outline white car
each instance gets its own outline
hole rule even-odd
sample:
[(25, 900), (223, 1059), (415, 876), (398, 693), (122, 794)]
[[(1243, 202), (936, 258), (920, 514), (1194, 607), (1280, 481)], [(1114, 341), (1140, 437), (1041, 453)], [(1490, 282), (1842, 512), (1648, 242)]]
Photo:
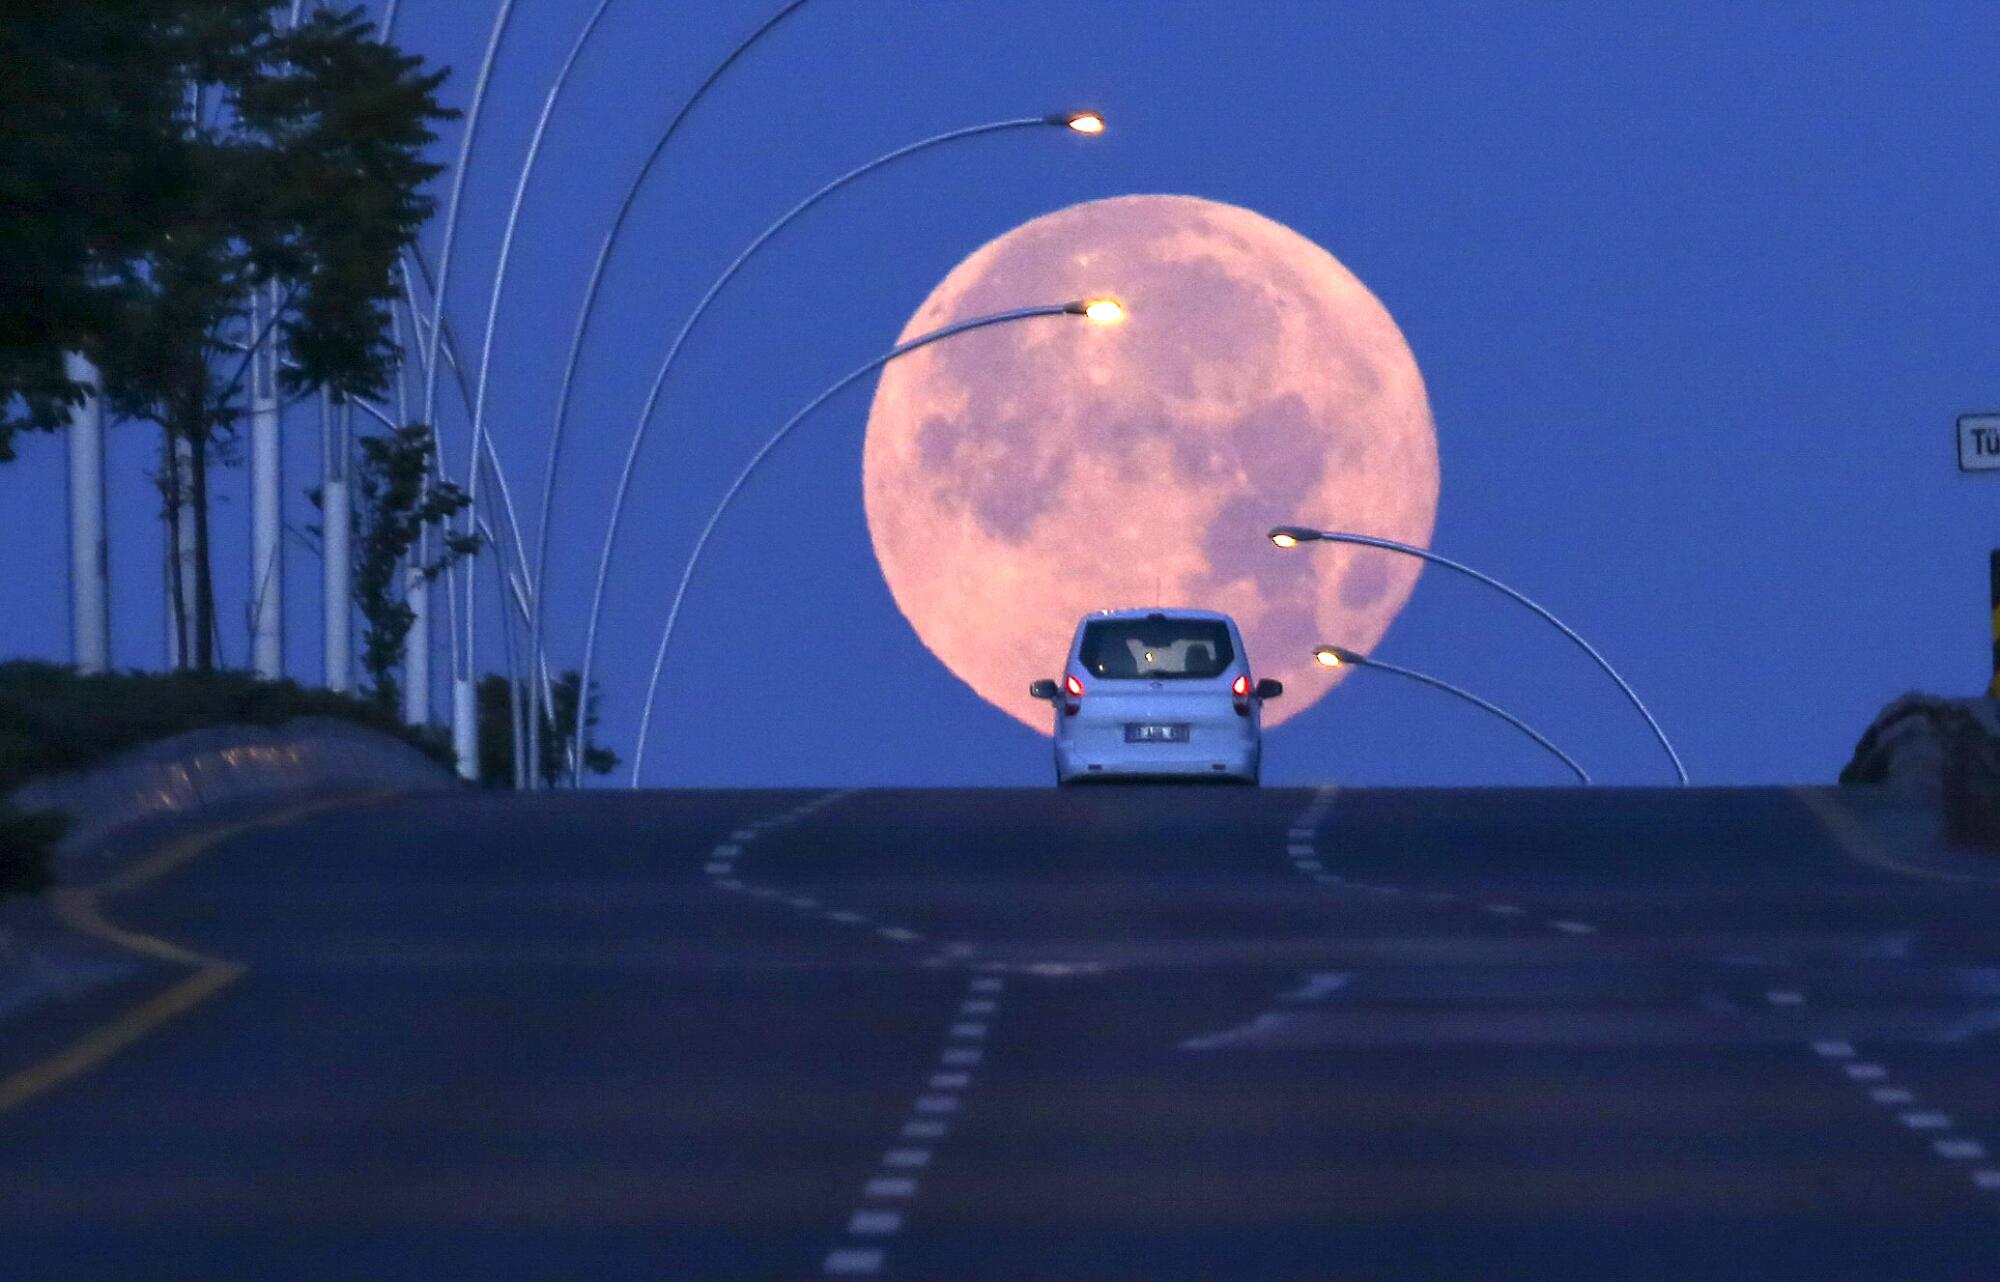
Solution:
[(1100, 778), (1215, 779), (1256, 784), (1261, 774), (1261, 702), (1283, 694), (1280, 681), (1253, 679), (1238, 627), (1226, 614), (1188, 609), (1140, 609), (1097, 613), (1079, 622), (1061, 679), (1034, 681), (1028, 693), (1052, 704), (1055, 767), (1059, 786)]

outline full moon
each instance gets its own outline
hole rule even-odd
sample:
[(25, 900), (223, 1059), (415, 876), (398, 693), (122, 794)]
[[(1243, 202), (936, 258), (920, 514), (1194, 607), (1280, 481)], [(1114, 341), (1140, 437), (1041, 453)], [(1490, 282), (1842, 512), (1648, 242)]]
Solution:
[(903, 340), (979, 315), (1104, 295), (1126, 304), (1123, 323), (1102, 326), (1074, 316), (1028, 319), (952, 337), (888, 365), (873, 400), (863, 457), (864, 500), (874, 548), (895, 601), (930, 652), (988, 702), (1044, 734), (1049, 732), (1047, 706), (1026, 696), (1031, 680), (1058, 675), (1077, 620), (1097, 609), (1160, 605), (1224, 610), (1240, 623), (1253, 673), (1285, 681), (1286, 695), (1265, 707), (1267, 725), (1296, 716), (1346, 673), (1316, 667), (1310, 649), (1321, 641), (1370, 651), (1410, 596), (1419, 564), (1396, 554), (1330, 543), (1278, 550), (1264, 536), (1277, 523), (1334, 528), (1428, 545), (1439, 487), (1435, 431), (1422, 379), (1403, 334), (1378, 299), (1325, 249), (1247, 208), (1179, 195), (1137, 195), (1078, 204), (1031, 221), (979, 247), (940, 283), (903, 329)]

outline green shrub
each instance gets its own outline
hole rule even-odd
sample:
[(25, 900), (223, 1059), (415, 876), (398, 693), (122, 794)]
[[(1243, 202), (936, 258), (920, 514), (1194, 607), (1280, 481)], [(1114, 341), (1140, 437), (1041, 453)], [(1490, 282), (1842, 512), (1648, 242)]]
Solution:
[(51, 853), (68, 825), (66, 818), (54, 812), (26, 813), (0, 802), (0, 897), (16, 892), (30, 892), (44, 889), (52, 882)]
[(264, 681), (236, 672), (127, 673), (81, 676), (67, 668), (35, 661), (0, 662), (0, 796), (38, 775), (85, 768), (125, 750), (193, 730), (228, 725), (278, 726), (297, 717), (342, 718), (409, 743), (445, 765), (452, 763), (449, 746), (437, 731), (404, 726), (390, 711), (362, 698), (303, 687), (291, 681)]

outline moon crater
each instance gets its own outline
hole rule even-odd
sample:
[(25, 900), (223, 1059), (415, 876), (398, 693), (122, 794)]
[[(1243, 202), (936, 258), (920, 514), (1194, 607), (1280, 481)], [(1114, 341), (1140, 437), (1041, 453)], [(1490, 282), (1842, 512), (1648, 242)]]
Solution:
[(983, 314), (1109, 293), (1130, 308), (1124, 324), (1101, 328), (1066, 317), (1030, 320), (956, 336), (890, 364), (877, 387), (864, 449), (864, 492), (871, 537), (891, 594), (930, 651), (993, 705), (1046, 734), (1046, 707), (1025, 697), (1027, 682), (1056, 672), (1077, 618), (1093, 609), (1148, 605), (1218, 608), (1238, 618), (1255, 672), (1286, 680), (1286, 696), (1266, 709), (1267, 724), (1296, 715), (1345, 674), (1316, 668), (1309, 647), (1323, 641), (1370, 650), (1408, 599), (1418, 566), (1380, 551), (1334, 546), (1278, 551), (1261, 536), (1273, 524), (1300, 522), (1428, 544), (1439, 490), (1435, 433), (1420, 373), (1399, 329), (1378, 300), (1332, 255), (1298, 234), (1247, 209), (1185, 196), (1129, 196), (1072, 206), (1032, 221), (980, 247), (945, 278), (907, 324), (903, 339)]

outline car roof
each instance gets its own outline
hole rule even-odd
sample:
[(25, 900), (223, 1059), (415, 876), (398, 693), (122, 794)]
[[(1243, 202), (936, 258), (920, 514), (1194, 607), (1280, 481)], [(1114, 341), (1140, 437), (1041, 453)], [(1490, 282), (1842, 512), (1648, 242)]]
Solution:
[(1117, 610), (1108, 609), (1095, 612), (1085, 616), (1079, 625), (1102, 619), (1111, 620), (1144, 619), (1157, 616), (1218, 621), (1234, 624), (1234, 620), (1224, 613), (1193, 608), (1137, 607)]

